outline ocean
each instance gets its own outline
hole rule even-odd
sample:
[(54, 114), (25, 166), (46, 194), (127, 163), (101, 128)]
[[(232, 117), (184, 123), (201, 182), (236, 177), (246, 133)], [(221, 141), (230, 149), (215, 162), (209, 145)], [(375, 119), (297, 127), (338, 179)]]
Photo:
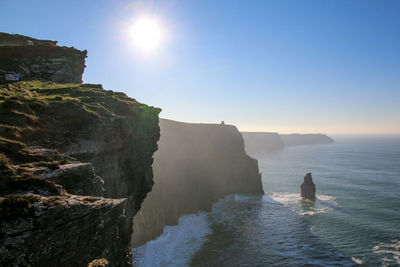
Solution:
[[(177, 226), (166, 226), (163, 233), (159, 238), (133, 250), (135, 266), (299, 266), (400, 266), (400, 138), (352, 137), (335, 137), (337, 143), (291, 147), (277, 153), (257, 155), (262, 178), (265, 196), (234, 195), (228, 196), (214, 204), (211, 212), (202, 212), (182, 216)], [(317, 192), (317, 202), (303, 201), (299, 196), (302, 179), (308, 171), (312, 173)]]

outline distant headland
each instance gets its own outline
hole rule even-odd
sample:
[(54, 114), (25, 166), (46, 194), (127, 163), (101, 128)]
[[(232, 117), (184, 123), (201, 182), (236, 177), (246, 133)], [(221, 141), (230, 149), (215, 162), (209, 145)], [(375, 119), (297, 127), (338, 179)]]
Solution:
[(302, 145), (325, 144), (336, 142), (332, 138), (324, 134), (281, 134), (274, 132), (241, 132), (245, 142), (246, 152), (251, 155), (263, 153), (268, 153), (282, 151), (286, 147), (290, 147)]

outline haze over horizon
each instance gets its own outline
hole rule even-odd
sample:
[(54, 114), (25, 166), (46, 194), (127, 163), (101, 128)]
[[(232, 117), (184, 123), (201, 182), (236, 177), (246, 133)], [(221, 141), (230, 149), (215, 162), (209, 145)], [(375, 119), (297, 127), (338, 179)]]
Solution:
[[(84, 83), (102, 83), (105, 89), (121, 91), (143, 103), (162, 108), (161, 117), (186, 122), (207, 122), (218, 123), (223, 120), (228, 124), (236, 125), (241, 131), (261, 131), (287, 133), (366, 134), (400, 134), (400, 1), (393, 0), (377, 1), (211, 1), (125, 1), (121, 0), (77, 1), (52, 1), (4, 0), (0, 12), (0, 31), (25, 35), (40, 39), (59, 40), (59, 45), (72, 46), (88, 50), (87, 66), (84, 73)], [(142, 16), (156, 21), (160, 28), (160, 39), (152, 51), (145, 53), (132, 44), (132, 27)]]

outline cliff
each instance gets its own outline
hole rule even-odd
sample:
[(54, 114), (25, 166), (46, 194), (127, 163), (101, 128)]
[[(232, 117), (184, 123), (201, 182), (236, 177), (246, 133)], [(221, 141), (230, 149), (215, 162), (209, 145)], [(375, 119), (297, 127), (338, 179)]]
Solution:
[(281, 151), (284, 149), (284, 145), (278, 133), (268, 132), (241, 132), (244, 139), (245, 146), (246, 152), (250, 155), (256, 155), (262, 153), (267, 153)]
[(37, 45), (48, 45), (50, 46), (57, 45), (57, 41), (47, 40), (41, 40), (27, 36), (22, 35), (18, 34), (11, 34), (3, 32), (0, 32), (0, 46), (16, 46)]
[(152, 156), (157, 147), (159, 137), (158, 114), (160, 110), (140, 103), (124, 94), (103, 90), (101, 85), (85, 84), (59, 84), (51, 82), (31, 81), (0, 85), (0, 266), (85, 266), (93, 260), (105, 258), (112, 266), (130, 266), (130, 241), (133, 217), (153, 185), (152, 172)]
[(335, 141), (334, 140), (328, 136), (324, 134), (280, 134), (281, 138), (286, 148), (287, 147), (288, 147), (300, 145), (321, 144), (331, 143)]
[(184, 214), (194, 213), (203, 210), (210, 210), (212, 203), (226, 195), (235, 193), (250, 194), (262, 194), (263, 192), (257, 161), (245, 154), (243, 138), (236, 127), (230, 125), (212, 124), (199, 124), (185, 123), (161, 119), (160, 124), (161, 137), (158, 143), (159, 149), (154, 155), (153, 171), (155, 184), (143, 203), (141, 208), (134, 219), (134, 230), (132, 238), (133, 247), (139, 246), (161, 234), (165, 225), (176, 225), (179, 217)]
[(31, 80), (50, 81), (62, 83), (82, 83), (82, 76), (85, 66), (85, 59), (87, 55), (87, 51), (81, 51), (71, 47), (66, 47), (56, 46), (57, 41), (43, 40), (39, 40), (29, 37), (21, 35), (15, 35), (4, 33), (0, 33), (0, 83), (15, 81), (26, 81)]
[(246, 152), (252, 156), (257, 156), (264, 153), (270, 153), (282, 151), (286, 147), (301, 145), (322, 144), (331, 143), (335, 141), (328, 136), (324, 134), (281, 134), (269, 132), (241, 132), (244, 139)]

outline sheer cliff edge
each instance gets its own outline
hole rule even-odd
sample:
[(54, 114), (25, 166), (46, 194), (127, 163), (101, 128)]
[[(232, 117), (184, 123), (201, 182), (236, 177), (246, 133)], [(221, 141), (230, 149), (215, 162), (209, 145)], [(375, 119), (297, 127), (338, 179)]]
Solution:
[(163, 119), (160, 119), (161, 138), (158, 144), (159, 149), (154, 155), (153, 173), (155, 183), (151, 193), (149, 193), (142, 205), (141, 209), (134, 218), (133, 246), (137, 247), (155, 238), (161, 234), (165, 225), (175, 225), (181, 215), (193, 213), (203, 210), (210, 210), (212, 203), (227, 195), (236, 193), (245, 194), (263, 194), (263, 190), (257, 161), (246, 154), (244, 148), (244, 142), (242, 136), (235, 126), (218, 124), (202, 124), (186, 123)]
[(87, 50), (81, 51), (72, 47), (58, 46), (57, 41), (45, 40), (40, 40), (27, 36), (16, 34), (11, 34), (0, 32), (0, 83), (5, 83), (15, 81), (27, 81), (31, 80), (50, 81), (61, 83), (82, 83), (82, 77), (85, 67), (85, 59), (87, 55)]
[(85, 266), (93, 260), (104, 258), (113, 266), (131, 266), (130, 248), (133, 218), (153, 184), (152, 170), (153, 154), (157, 149), (157, 142), (159, 138), (158, 116), (160, 109), (142, 104), (124, 94), (103, 90), (101, 85), (87, 84), (63, 84), (50, 82), (22, 81), (0, 85), (0, 266)]

